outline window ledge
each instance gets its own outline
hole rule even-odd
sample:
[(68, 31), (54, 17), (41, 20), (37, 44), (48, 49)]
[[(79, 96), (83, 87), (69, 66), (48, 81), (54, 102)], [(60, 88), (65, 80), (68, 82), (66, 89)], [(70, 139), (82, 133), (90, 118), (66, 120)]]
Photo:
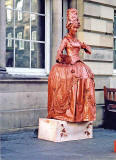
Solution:
[(46, 70), (44, 69), (30, 68), (20, 68), (6, 67), (6, 69), (8, 73), (8, 74), (17, 75), (26, 75), (39, 76), (46, 76), (47, 74)]
[(8, 78), (10, 79), (0, 79), (0, 83), (47, 83), (48, 82), (48, 78), (42, 78), (34, 79), (26, 78), (27, 79), (23, 78), (18, 79), (20, 78), (16, 79), (18, 78), (12, 79)]
[(29, 82), (27, 81), (32, 82), (30, 81), (35, 82), (47, 82), (48, 80), (48, 75), (45, 71), (45, 69), (30, 69), (26, 68), (28, 69), (22, 68), (24, 69), (20, 68), (12, 68), (8, 67), (7, 69), (6, 67), (6, 74), (0, 74), (0, 83), (1, 81), (4, 82), (9, 82), (13, 81), (17, 82), (20, 81), (20, 82), (22, 81)]

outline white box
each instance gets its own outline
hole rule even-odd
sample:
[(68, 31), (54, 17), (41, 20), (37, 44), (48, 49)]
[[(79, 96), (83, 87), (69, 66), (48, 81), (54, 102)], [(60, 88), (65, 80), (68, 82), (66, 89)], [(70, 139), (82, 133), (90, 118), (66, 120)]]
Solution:
[(39, 125), (38, 138), (41, 139), (47, 140), (49, 141), (60, 142), (74, 140), (78, 140), (92, 138), (93, 136), (93, 122), (85, 122), (77, 123), (77, 122), (75, 123), (63, 121), (54, 119), (40, 118), (39, 119)]

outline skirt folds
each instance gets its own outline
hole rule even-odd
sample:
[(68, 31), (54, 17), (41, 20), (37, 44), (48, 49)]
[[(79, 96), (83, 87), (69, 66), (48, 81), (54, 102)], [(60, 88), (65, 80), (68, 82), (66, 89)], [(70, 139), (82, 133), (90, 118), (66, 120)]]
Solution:
[(52, 118), (72, 122), (93, 121), (96, 119), (96, 112), (95, 95), (95, 91), (94, 76), (91, 70), (86, 64), (81, 61), (79, 61), (72, 65), (70, 64), (60, 64), (58, 63), (53, 66), (50, 72), (50, 74), (48, 80), (48, 118)]

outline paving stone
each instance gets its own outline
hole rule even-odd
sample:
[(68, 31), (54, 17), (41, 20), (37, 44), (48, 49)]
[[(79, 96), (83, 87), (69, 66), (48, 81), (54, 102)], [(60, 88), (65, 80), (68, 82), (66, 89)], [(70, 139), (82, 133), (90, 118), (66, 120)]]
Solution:
[(99, 128), (100, 129), (94, 129), (93, 139), (80, 140), (78, 141), (71, 141), (59, 143), (56, 143), (37, 139), (34, 134), (34, 130), (28, 130), (11, 133), (7, 133), (1, 136), (1, 143), (2, 153), (1, 155), (2, 159), (7, 160), (35, 160), (68, 160), (66, 159), (75, 160), (111, 160), (116, 160), (116, 153), (113, 152), (113, 143), (116, 138), (116, 131)]

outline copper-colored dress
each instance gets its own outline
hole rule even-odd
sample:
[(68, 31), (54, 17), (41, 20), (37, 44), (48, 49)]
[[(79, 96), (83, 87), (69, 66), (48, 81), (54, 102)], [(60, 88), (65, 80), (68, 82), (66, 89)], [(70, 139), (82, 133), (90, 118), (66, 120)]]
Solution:
[[(70, 58), (70, 60), (69, 64), (63, 63), (57, 63), (52, 67), (48, 80), (48, 118), (52, 118), (71, 122), (93, 121), (94, 121), (96, 117), (95, 91), (94, 86), (94, 76), (91, 70), (85, 63), (81, 61), (79, 56), (79, 52), (82, 47), (82, 43), (78, 40), (74, 40), (66, 36), (62, 41), (60, 48), (59, 48), (57, 57), (62, 54), (64, 49), (66, 49), (67, 54)], [(84, 48), (86, 52), (87, 52), (87, 48)]]

